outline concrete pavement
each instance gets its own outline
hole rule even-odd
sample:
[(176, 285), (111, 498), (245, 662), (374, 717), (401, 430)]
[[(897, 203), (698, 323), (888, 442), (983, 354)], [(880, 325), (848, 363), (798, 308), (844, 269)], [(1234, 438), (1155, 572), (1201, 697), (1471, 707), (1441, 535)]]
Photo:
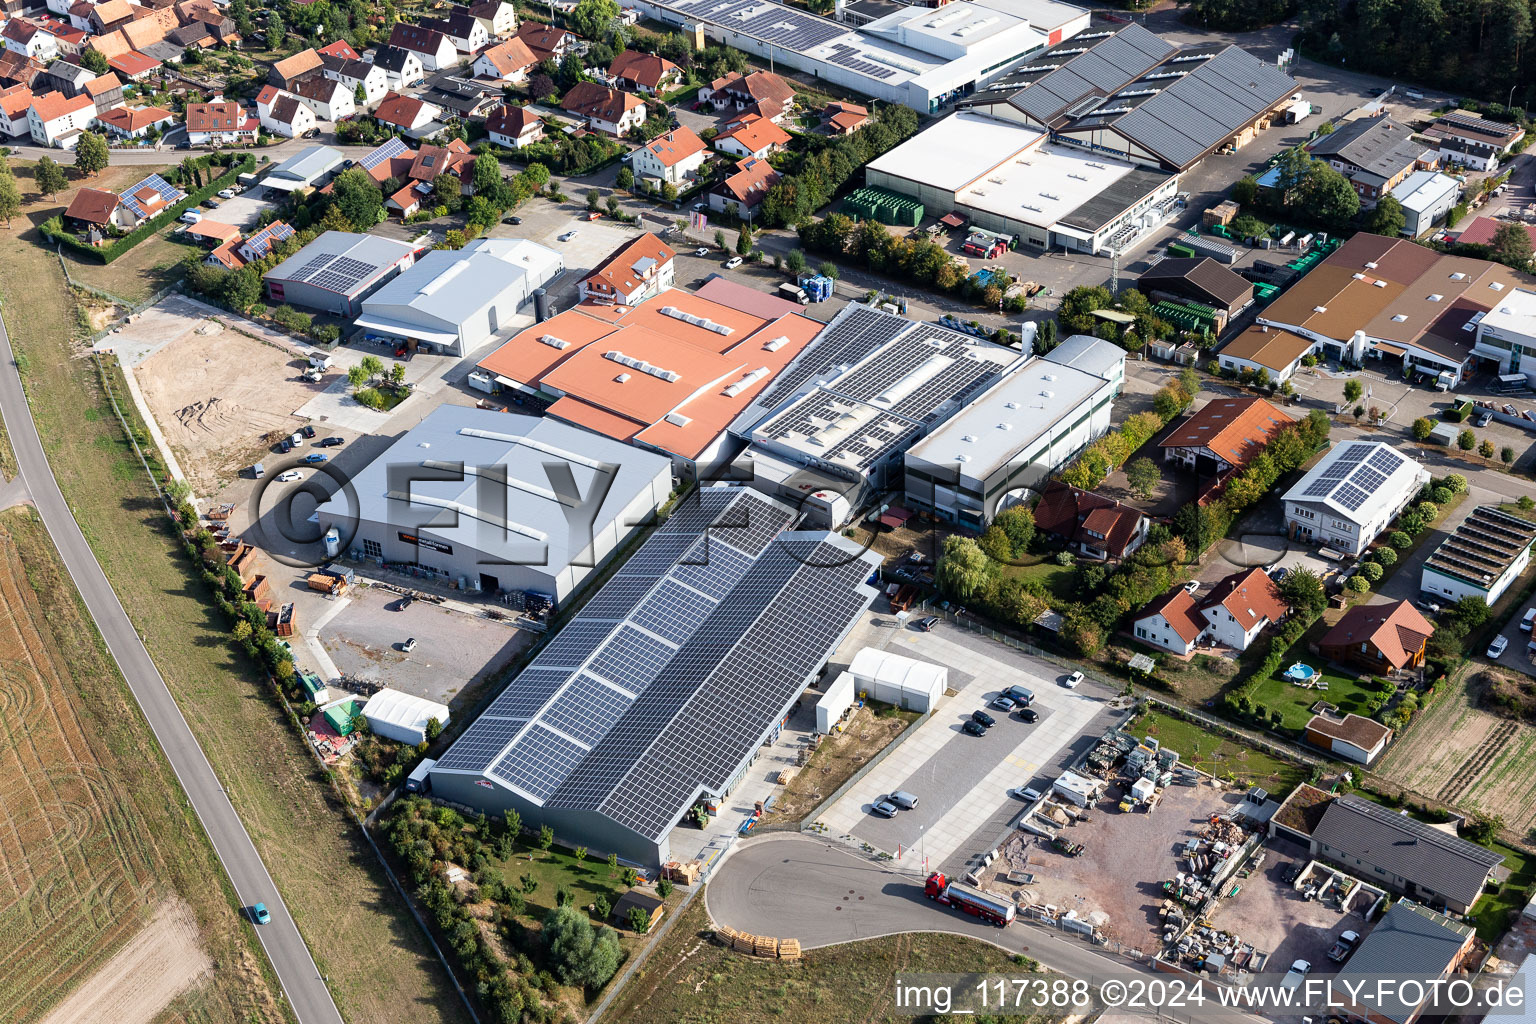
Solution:
[(201, 822), (243, 907), (264, 901), (273, 920), (255, 929), (300, 1024), (341, 1024), (342, 1017), (274, 883), (216, 775), (74, 519), (52, 473), (25, 396), (6, 328), (0, 321), (0, 415), (14, 449), (19, 473), (74, 583)]

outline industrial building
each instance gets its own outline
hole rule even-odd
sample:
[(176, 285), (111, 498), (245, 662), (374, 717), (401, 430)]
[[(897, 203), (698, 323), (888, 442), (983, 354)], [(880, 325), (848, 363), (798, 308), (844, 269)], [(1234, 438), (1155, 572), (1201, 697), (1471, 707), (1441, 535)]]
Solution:
[(1320, 544), (1358, 557), (1403, 509), (1413, 502), (1430, 479), (1430, 473), (1422, 464), (1397, 452), (1392, 444), (1378, 441), (1353, 441), (1332, 447), (1283, 497), (1287, 536), (1304, 544)]
[(320, 505), (318, 513), (329, 546), (363, 560), (405, 566), (483, 593), (532, 592), (562, 602), (668, 499), (673, 484), (668, 460), (557, 421), (443, 404), (414, 426), (352, 478), (350, 486)]
[(1122, 27), (1096, 26), (1056, 45), (995, 79), (986, 91), (963, 102), (962, 106), (1049, 132), (1053, 142), (1171, 172), (1184, 171), (1225, 146), (1241, 148), (1291, 104), (1297, 88), (1295, 80), (1236, 46), (1214, 42), (1178, 47), (1133, 22)]
[(273, 304), (286, 304), (348, 316), (360, 313), (362, 302), (399, 273), (415, 263), (415, 248), (409, 244), (377, 236), (338, 231), (327, 231), (262, 277)]
[(994, 516), (1006, 497), (1027, 488), (1038, 490), (1045, 479), (1110, 428), (1113, 399), (1120, 393), (1126, 354), (1121, 347), (1088, 335), (1072, 336), (1050, 352), (1012, 371), (907, 450), (904, 459), (906, 505), (979, 530)]
[(796, 503), (819, 524), (835, 527), (856, 511), (873, 492), (902, 486), (902, 454), (1002, 377), (1028, 361), (1028, 355), (931, 324), (918, 322), (852, 302), (828, 324), (813, 343), (732, 426), (732, 431), (749, 443), (746, 462), (756, 487)]
[(977, 91), (1014, 64), (1089, 27), (1089, 11), (1054, 0), (956, 0), (939, 8), (899, 7), (856, 28), (769, 0), (635, 0), (630, 6), (644, 15), (683, 30), (702, 47), (705, 37), (857, 92), (929, 114)]
[(1508, 289), (1501, 294), (1497, 303), (1476, 321), (1473, 354), (1494, 363), (1500, 375), (1524, 374), (1528, 383), (1536, 383), (1536, 292), (1528, 286)]
[(262, 180), (262, 185), (278, 191), (291, 192), (315, 186), (328, 174), (341, 166), (346, 158), (341, 151), (332, 147), (319, 145), (307, 147), (271, 169)]
[(976, 112), (960, 112), (945, 119), (871, 162), (866, 169), (866, 184), (909, 196), (921, 203), (925, 216), (964, 214), (974, 226), (1013, 237), (1017, 242), (1037, 247), (1093, 253), (1121, 247), (1143, 231), (1163, 221), (1176, 206), (1178, 176), (1054, 142), (1046, 131)]
[(512, 326), (518, 311), (534, 293), (564, 272), (562, 255), (526, 239), (481, 239), (460, 250), (433, 250), (362, 302), (362, 313), (354, 322), (368, 340), (398, 341), (411, 351), (441, 352), (462, 357), (499, 331)]
[(1382, 195), (1391, 191), (1417, 170), (1434, 170), (1438, 165), (1438, 156), (1434, 148), (1416, 140), (1411, 129), (1385, 116), (1359, 118), (1342, 123), (1332, 132), (1306, 143), (1306, 149), (1317, 159), (1323, 160), (1348, 179), (1365, 207), (1373, 207)]
[(716, 801), (734, 788), (765, 745), (772, 743), (790, 709), (875, 598), (875, 591), (866, 581), (881, 558), (834, 533), (784, 532), (795, 519), (794, 509), (742, 486), (716, 485), (702, 488), (679, 507), (529, 663), (434, 765), (430, 782), (436, 795), (492, 814), (515, 809), (527, 825), (550, 825), (560, 840), (651, 867), (673, 858), (671, 832), (695, 806)]
[(1391, 194), (1400, 204), (1405, 220), (1402, 233), (1409, 238), (1417, 238), (1427, 233), (1458, 204), (1461, 196), (1461, 184), (1452, 176), (1432, 171), (1423, 170), (1413, 172), (1392, 189)]
[(1536, 543), (1536, 524), (1492, 506), (1478, 506), (1440, 545), (1424, 564), (1421, 571), (1421, 592), (1435, 597), (1445, 603), (1453, 603), (1465, 597), (1479, 597), (1492, 607), (1530, 564), (1532, 543)]
[(729, 425), (821, 331), (823, 324), (797, 312), (759, 315), (732, 300), (722, 301), (667, 287), (638, 305), (618, 307), (595, 298), (520, 332), (481, 361), (469, 384), (484, 390), (514, 389), (551, 402), (546, 414), (610, 437), (668, 455), (682, 476), (711, 475), (733, 457), (741, 445), (726, 432)]

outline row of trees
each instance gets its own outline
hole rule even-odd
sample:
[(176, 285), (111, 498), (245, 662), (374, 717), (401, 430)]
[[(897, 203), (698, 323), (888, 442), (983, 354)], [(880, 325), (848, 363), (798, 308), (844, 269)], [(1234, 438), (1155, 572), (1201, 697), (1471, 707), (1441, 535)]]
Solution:
[(916, 113), (903, 105), (887, 104), (877, 109), (870, 124), (854, 134), (836, 139), (813, 137), (805, 139), (806, 150), (778, 161), (782, 176), (762, 201), (759, 217), (762, 224), (773, 227), (803, 224), (818, 210), (830, 202), (840, 188), (864, 165), (904, 141), (916, 132), (918, 125)]
[(1121, 466), (1158, 431), (1192, 403), (1200, 388), (1198, 372), (1186, 366), (1176, 379), (1164, 386), (1154, 397), (1153, 411), (1134, 414), (1126, 418), (1119, 429), (1106, 434), (1091, 443), (1078, 458), (1060, 474), (1061, 482), (1085, 490), (1093, 490), (1113, 471)]

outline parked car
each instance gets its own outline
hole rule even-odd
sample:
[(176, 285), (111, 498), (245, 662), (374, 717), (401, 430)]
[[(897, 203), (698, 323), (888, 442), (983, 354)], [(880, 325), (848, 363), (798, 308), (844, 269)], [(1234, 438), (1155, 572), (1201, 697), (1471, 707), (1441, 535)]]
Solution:
[(1199, 581), (1193, 580), (1186, 583), (1184, 586), (1186, 592), (1192, 595), (1198, 591), (1201, 585)]
[(293, 447), (292, 441), (287, 438), (285, 438), (278, 443), (277, 450), (281, 453), (289, 453)]
[(979, 724), (985, 728), (991, 728), (995, 723), (995, 719), (984, 711), (978, 709), (972, 712), (971, 720)]
[(1043, 794), (1037, 790), (1031, 787), (1016, 787), (1008, 790), (1008, 795), (1030, 802), (1040, 800)]
[(1536, 626), (1536, 605), (1526, 609), (1521, 621), (1520, 626), (1522, 632), (1528, 633), (1532, 632), (1533, 626)]
[(322, 453), (314, 452), (305, 456), (302, 461), (307, 464), (319, 464), (328, 461), (328, 456)]
[(1491, 413), (1485, 412), (1480, 415), (1476, 421), (1476, 426), (1479, 428), (1485, 428), (1491, 423), (1493, 418)]
[(574, 229), (573, 229), (558, 235), (558, 241), (565, 242), (575, 238), (578, 232)]
[(1008, 687), (1003, 693), (1021, 705), (1027, 706), (1032, 703), (1034, 695), (1032, 691), (1022, 686), (1014, 685)]
[(931, 631), (940, 620), (938, 616), (929, 616), (918, 620), (913, 624), (913, 628), (925, 632)]
[(316, 429), (311, 425), (305, 425), (300, 428), (299, 432), (307, 439), (313, 439), (316, 434)]
[(265, 925), (271, 922), (271, 916), (263, 901), (252, 905), (251, 912), (252, 917), (258, 925)]
[(342, 446), (345, 442), (343, 438), (338, 436), (329, 436), (316, 442), (315, 447), (319, 447), (324, 448)]
[(986, 734), (987, 729), (979, 723), (973, 720), (966, 720), (962, 726), (962, 731), (973, 736), (982, 736)]
[(1004, 695), (993, 699), (990, 703), (990, 706), (1005, 713), (1011, 712), (1018, 706), (1016, 702), (1010, 698)]
[(202, 215), (192, 210), (188, 210), (181, 215), (178, 219), (180, 222), (188, 224), (196, 224), (202, 219)]
[(743, 263), (743, 257), (739, 256), (734, 256), (727, 260), (724, 264), (725, 269), (734, 269)]
[(411, 637), (406, 640), (402, 645), (401, 649), (403, 653), (411, 653), (417, 647), (417, 638)]
[(1276, 568), (1269, 574), (1274, 581), (1278, 583), (1282, 581), (1288, 576), (1289, 568), (1282, 566)]
[(1438, 615), (1442, 610), (1442, 606), (1435, 600), (1425, 597), (1421, 597), (1416, 602), (1417, 606), (1422, 610), (1432, 615)]
[(1502, 635), (1498, 635), (1490, 644), (1486, 651), (1486, 655), (1491, 659), (1498, 659), (1504, 652), (1508, 645), (1508, 639)]
[(516, 215), (509, 215), (504, 218), (504, 223), (511, 225), (520, 225), (522, 222), (522, 218)]
[(1303, 869), (1303, 865), (1300, 861), (1289, 864), (1282, 876), (1284, 884), (1289, 885), (1294, 884)]
[(918, 797), (906, 791), (902, 791), (898, 790), (891, 793), (885, 799), (905, 809), (915, 809), (918, 805)]
[(899, 812), (899, 808), (888, 800), (883, 799), (874, 802), (871, 806), (872, 812), (887, 818), (893, 818), (897, 816)]
[(1084, 674), (1080, 671), (1075, 671), (1063, 681), (1063, 685), (1068, 688), (1075, 688), (1084, 680)]
[(1288, 989), (1298, 987), (1310, 971), (1312, 965), (1306, 960), (1298, 959), (1293, 963), (1281, 982), (1281, 986)]
[(710, 255), (710, 250), (706, 247), (698, 247), (693, 254), (698, 257), (706, 257)]
[(706, 208), (706, 203), (695, 203), (691, 208), (693, 212), (703, 212)]
[(276, 479), (279, 482), (289, 482), (298, 480), (302, 478), (302, 473), (297, 470), (287, 470), (277, 476)]
[(1017, 707), (1017, 714), (1019, 719), (1027, 723), (1033, 723), (1038, 721), (1039, 715), (1034, 709), (1027, 707)]
[(219, 197), (226, 200), (234, 198), (237, 193), (234, 189), (224, 189), (217, 193)]

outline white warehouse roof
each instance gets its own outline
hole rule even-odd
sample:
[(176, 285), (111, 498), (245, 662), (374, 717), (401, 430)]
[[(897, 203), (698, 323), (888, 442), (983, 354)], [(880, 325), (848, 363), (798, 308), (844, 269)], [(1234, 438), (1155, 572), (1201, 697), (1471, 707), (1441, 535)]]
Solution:
[(445, 727), (450, 721), (450, 710), (446, 705), (386, 687), (374, 694), (366, 703), (363, 713), (372, 731), (389, 738), (397, 738), (394, 733), (403, 732), (424, 734), (429, 721), (434, 718)]
[(979, 114), (962, 112), (946, 117), (870, 163), (868, 168), (932, 185), (937, 188), (957, 193), (1004, 162), (1017, 158), (1044, 138), (1044, 132), (1018, 124)]
[(292, 191), (309, 186), (329, 171), (341, 165), (345, 159), (342, 152), (332, 147), (319, 145), (306, 148), (273, 168), (262, 181), (263, 185), (283, 191)]
[(561, 254), (525, 239), (478, 239), (460, 251), (436, 250), (428, 253), (411, 268), (396, 277), (363, 303), (363, 312), (356, 324), (391, 333), (406, 327), (415, 335), (426, 337), (422, 328), (435, 327), (447, 340), (456, 340), (460, 326), (494, 303), (506, 291), (516, 288), (525, 277), (542, 283), (564, 266)]

